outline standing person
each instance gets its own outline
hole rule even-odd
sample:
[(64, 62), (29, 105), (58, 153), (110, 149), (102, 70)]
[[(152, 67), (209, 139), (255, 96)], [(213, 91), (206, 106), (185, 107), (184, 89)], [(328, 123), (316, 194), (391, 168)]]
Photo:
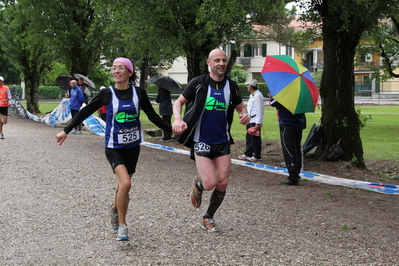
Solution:
[[(162, 117), (163, 120), (170, 125), (171, 123), (171, 119), (173, 112), (173, 108), (171, 100), (171, 92), (163, 88), (159, 87), (157, 96), (155, 100), (159, 105), (159, 113)], [(165, 142), (169, 142), (171, 139), (171, 132), (167, 131), (163, 131), (163, 138), (160, 139), (160, 141)]]
[(7, 124), (8, 120), (8, 107), (10, 104), (9, 102), (11, 98), (12, 97), (8, 87), (4, 85), (4, 79), (1, 75), (0, 78), (0, 139), (4, 139), (3, 129), (3, 125)]
[(167, 124), (157, 115), (152, 106), (144, 89), (133, 86), (136, 80), (136, 76), (132, 62), (126, 58), (115, 58), (111, 70), (116, 85), (106, 89), (100, 90), (97, 96), (86, 106), (81, 110), (67, 127), (61, 132), (56, 135), (57, 142), (62, 145), (71, 129), (80, 123), (103, 105), (107, 106), (107, 113), (105, 139), (105, 154), (113, 170), (117, 180), (117, 185), (113, 202), (109, 207), (112, 228), (118, 230), (117, 235), (117, 240), (129, 240), (128, 230), (126, 216), (128, 210), (129, 198), (129, 192), (131, 188), (131, 180), (132, 176), (135, 172), (140, 150), (140, 144), (144, 139), (140, 121), (140, 110), (144, 110), (150, 121), (162, 129), (171, 131), (171, 126)]
[[(209, 191), (213, 189), (208, 209), (201, 222), (203, 228), (210, 232), (218, 231), (213, 217), (225, 197), (231, 165), (230, 144), (234, 143), (230, 133), (230, 129), (235, 109), (239, 113), (240, 123), (246, 125), (249, 121), (248, 113), (242, 101), (241, 94), (237, 84), (225, 76), (228, 59), (224, 51), (219, 49), (215, 49), (210, 52), (207, 62), (211, 73), (199, 76), (190, 81), (183, 92), (175, 102), (173, 108), (174, 118), (173, 131), (179, 135), (178, 141), (191, 149), (191, 159), (195, 160), (199, 178), (195, 178), (191, 195), (191, 202), (194, 207), (199, 208), (201, 204), (203, 190)], [(182, 106), (187, 103), (184, 120), (181, 116)]]
[(11, 94), (13, 99), (18, 100), (20, 99), (17, 99), (19, 94), (18, 88), (17, 88), (15, 84), (14, 84), (11, 90)]
[(78, 84), (83, 94), (84, 98), (84, 103), (87, 104), (88, 104), (88, 100), (90, 95), (90, 91), (87, 84), (85, 84), (85, 82), (83, 78), (78, 78)]
[(306, 119), (305, 114), (293, 114), (281, 104), (272, 98), (270, 98), (270, 105), (276, 108), (277, 110), (279, 120), (280, 134), (281, 143), (284, 159), (289, 175), (287, 179), (278, 183), (281, 185), (290, 185), (295, 186), (299, 185), (300, 178), (300, 170), (301, 172), (303, 158), (301, 145), (302, 135), (303, 129), (306, 128)]
[[(252, 80), (246, 83), (248, 92), (250, 92), (250, 97), (248, 101), (247, 107), (250, 117), (250, 122), (246, 127), (247, 131), (246, 136), (246, 149), (245, 153), (239, 156), (240, 159), (247, 159), (250, 161), (256, 161), (261, 160), (261, 152), (262, 146), (260, 129), (263, 125), (264, 113), (264, 98), (262, 93), (258, 89), (258, 82), (256, 79), (252, 79)], [(248, 132), (248, 128), (255, 128), (255, 132)]]
[[(84, 101), (84, 96), (79, 86), (77, 86), (77, 82), (76, 80), (72, 80), (71, 79), (70, 84), (71, 87), (69, 96), (70, 98), (70, 108), (71, 114), (73, 119), (79, 111)], [(75, 126), (74, 131), (71, 132), (74, 134), (82, 134), (81, 129), (82, 125), (80, 124)]]

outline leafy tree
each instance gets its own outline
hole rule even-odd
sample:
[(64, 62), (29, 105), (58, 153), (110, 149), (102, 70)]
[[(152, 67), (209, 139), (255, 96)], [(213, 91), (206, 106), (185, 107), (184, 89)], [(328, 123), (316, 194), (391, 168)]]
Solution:
[(229, 75), (231, 79), (237, 83), (244, 83), (246, 80), (248, 76), (248, 73), (244, 70), (242, 69), (242, 65), (238, 64), (235, 64)]
[(22, 74), (25, 81), (26, 92), (27, 110), (32, 113), (40, 113), (38, 105), (38, 92), (39, 84), (42, 78), (44, 70), (51, 62), (53, 57), (51, 51), (52, 44), (49, 39), (41, 38), (40, 31), (38, 34), (37, 30), (40, 26), (35, 18), (39, 15), (32, 7), (31, 2), (26, 0), (19, 0), (18, 3), (9, 1), (1, 11), (2, 23), (1, 31), (4, 38), (2, 49), (10, 61)]
[[(124, 0), (116, 2), (108, 0), (100, 0), (102, 5), (107, 5), (105, 9), (113, 13), (119, 19), (113, 22), (118, 23), (118, 31), (122, 33), (124, 44), (131, 57), (136, 56), (142, 71), (153, 62), (162, 62), (166, 64), (181, 54), (186, 58), (188, 74), (188, 81), (194, 77), (208, 71), (206, 64), (206, 59), (210, 51), (233, 40), (238, 41), (252, 32), (251, 21), (247, 18), (248, 10), (260, 9), (259, 15), (264, 10), (273, 10), (269, 7), (273, 5), (280, 6), (284, 1), (267, 1), (255, 0), (251, 1), (235, 0), (212, 1), (208, 0), (140, 0), (133, 2)], [(235, 61), (231, 59), (232, 67)], [(120, 6), (125, 7), (120, 10)]]
[(65, 64), (72, 74), (79, 73), (87, 76), (93, 73), (95, 64), (99, 61), (103, 51), (114, 41), (114, 34), (108, 30), (108, 26), (111, 19), (105, 12), (96, 12), (103, 9), (97, 5), (96, 1), (88, 0), (77, 0), (73, 1), (67, 0), (32, 0), (30, 2), (35, 10), (37, 10), (41, 13), (35, 18), (43, 25), (41, 29), (45, 37), (51, 39), (57, 50), (59, 57), (59, 61)]
[(380, 20), (378, 26), (364, 32), (362, 40), (357, 49), (357, 54), (359, 59), (366, 53), (372, 53), (376, 52), (382, 60), (381, 59), (382, 64), (380, 65), (373, 62), (368, 64), (368, 68), (375, 70), (375, 78), (379, 79), (384, 81), (391, 78), (398, 78), (399, 75), (393, 71), (399, 67), (399, 14), (391, 14), (390, 19)]
[(398, 11), (398, 2), (393, 0), (380, 0), (376, 1), (360, 0), (341, 1), (321, 0), (312, 0), (309, 7), (308, 18), (315, 22), (319, 22), (322, 28), (324, 59), (324, 69), (320, 87), (320, 91), (323, 104), (322, 107), (322, 120), (324, 137), (322, 159), (327, 157), (329, 147), (340, 139), (342, 139), (341, 145), (344, 151), (343, 159), (347, 160), (351, 160), (360, 167), (366, 168), (364, 161), (362, 142), (360, 136), (360, 124), (359, 117), (354, 107), (354, 61), (356, 48), (364, 31), (372, 28), (377, 25), (378, 20), (395, 10)]

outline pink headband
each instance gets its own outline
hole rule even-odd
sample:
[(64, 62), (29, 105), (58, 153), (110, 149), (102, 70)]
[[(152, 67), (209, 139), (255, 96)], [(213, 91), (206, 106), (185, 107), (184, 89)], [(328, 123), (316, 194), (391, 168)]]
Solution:
[(134, 73), (134, 68), (132, 63), (129, 59), (121, 57), (116, 59), (115, 59), (113, 64), (115, 64), (115, 62), (120, 62), (124, 64), (128, 69), (131, 73)]

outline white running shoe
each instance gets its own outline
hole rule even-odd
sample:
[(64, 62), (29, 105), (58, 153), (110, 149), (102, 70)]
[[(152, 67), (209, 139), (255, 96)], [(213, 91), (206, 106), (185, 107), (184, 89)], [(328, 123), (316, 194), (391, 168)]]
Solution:
[(120, 241), (129, 241), (128, 230), (127, 225), (125, 224), (121, 224), (123, 225), (119, 225), (117, 236), (117, 240)]

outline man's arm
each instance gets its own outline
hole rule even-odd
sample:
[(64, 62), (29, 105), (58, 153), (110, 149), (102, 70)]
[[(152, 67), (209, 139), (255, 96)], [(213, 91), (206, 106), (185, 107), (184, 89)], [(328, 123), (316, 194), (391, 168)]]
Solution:
[(239, 115), (240, 121), (241, 124), (246, 125), (249, 123), (250, 119), (250, 118), (244, 104), (241, 102), (240, 104), (236, 105), (236, 107), (235, 108)]

